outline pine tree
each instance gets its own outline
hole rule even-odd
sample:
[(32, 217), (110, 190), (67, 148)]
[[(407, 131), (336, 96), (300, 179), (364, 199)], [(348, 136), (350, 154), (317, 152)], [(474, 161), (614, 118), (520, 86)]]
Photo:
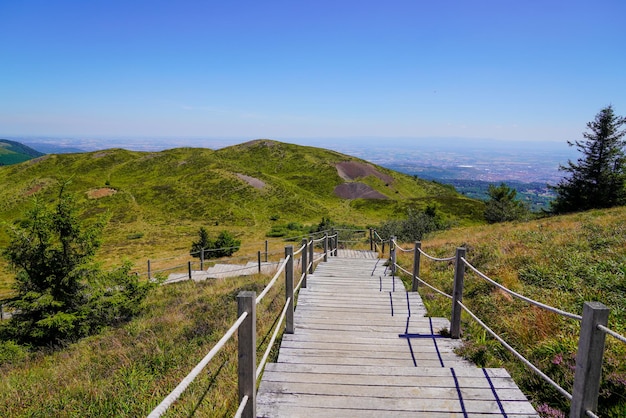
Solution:
[(1, 253), (17, 271), (15, 284), (16, 296), (7, 304), (15, 309), (9, 324), (2, 329), (5, 336), (23, 343), (37, 345), (54, 345), (73, 340), (96, 332), (103, 327), (128, 318), (138, 311), (152, 283), (139, 283), (136, 275), (132, 274), (128, 263), (112, 272), (103, 272), (91, 261), (100, 245), (104, 219), (90, 226), (81, 224), (73, 198), (65, 193), (62, 186), (55, 209), (49, 208), (37, 200), (25, 219), (9, 232), (12, 239)]
[(626, 156), (624, 152), (626, 142), (622, 139), (626, 133), (621, 127), (626, 124), (626, 118), (616, 115), (610, 105), (597, 114), (594, 121), (587, 123), (588, 132), (583, 133), (584, 140), (568, 141), (568, 146), (576, 146), (577, 150), (583, 154), (575, 163), (570, 160), (566, 166), (562, 166), (558, 169), (570, 174), (553, 187), (558, 194), (552, 205), (552, 212), (561, 213), (586, 210), (596, 208), (608, 208), (626, 203)]
[(490, 199), (486, 204), (484, 215), (486, 220), (491, 223), (519, 220), (528, 214), (528, 210), (525, 204), (517, 199), (517, 191), (508, 187), (504, 182), (498, 186), (490, 185), (488, 191)]

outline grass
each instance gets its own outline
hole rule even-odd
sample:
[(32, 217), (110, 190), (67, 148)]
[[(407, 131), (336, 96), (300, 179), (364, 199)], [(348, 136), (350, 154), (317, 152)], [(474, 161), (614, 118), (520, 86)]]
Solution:
[[(610, 307), (609, 327), (624, 335), (626, 331), (626, 208), (594, 211), (521, 223), (511, 223), (455, 229), (439, 233), (422, 242), (423, 250), (436, 257), (452, 256), (457, 246), (467, 247), (467, 260), (479, 270), (512, 290), (539, 301), (579, 315), (585, 301), (599, 301)], [(522, 302), (497, 289), (469, 271), (465, 278), (464, 303), (517, 350), (571, 393), (573, 380), (573, 367), (578, 340), (579, 324)], [(460, 353), (482, 367), (506, 367), (523, 390), (538, 408), (568, 410), (568, 404), (565, 399), (517, 361), (470, 318), (464, 315), (462, 322), (463, 337), (467, 340)], [(599, 412), (601, 416), (626, 416), (626, 346), (607, 336), (607, 350), (605, 356)], [(421, 264), (421, 278), (448, 293), (452, 294), (453, 262), (437, 263), (425, 260)], [(421, 286), (420, 292), (431, 316), (450, 317), (450, 301)], [(400, 264), (408, 267), (412, 266), (412, 254), (399, 254)]]
[[(196, 283), (190, 281), (160, 287), (146, 299), (144, 313), (122, 327), (108, 330), (100, 335), (87, 338), (58, 351), (31, 354), (10, 345), (0, 352), (5, 361), (0, 367), (3, 378), (0, 384), (0, 416), (29, 417), (119, 416), (124, 417), (146, 416), (191, 370), (208, 352), (236, 319), (236, 295), (242, 290), (255, 290), (258, 294), (270, 279), (264, 275), (244, 278), (208, 281)], [(232, 416), (237, 408), (237, 360), (235, 336), (172, 407), (166, 416)], [(257, 309), (257, 334), (259, 361), (269, 339), (267, 335), (284, 302), (284, 287), (277, 285), (264, 299)]]
[[(328, 150), (269, 141), (254, 141), (214, 151), (200, 148), (181, 148), (157, 152), (138, 152), (116, 149), (74, 154), (49, 155), (17, 165), (0, 167), (0, 249), (8, 242), (7, 228), (19, 219), (35, 198), (53, 202), (58, 192), (58, 183), (71, 180), (66, 189), (75, 195), (84, 219), (91, 220), (103, 215), (110, 217), (99, 258), (105, 267), (119, 265), (119, 260), (127, 259), (143, 270), (148, 259), (173, 257), (186, 252), (200, 227), (204, 227), (214, 235), (225, 229), (234, 233), (243, 242), (261, 242), (272, 227), (294, 223), (311, 225), (326, 217), (340, 224), (353, 224), (374, 225), (391, 217), (404, 217), (408, 206), (426, 207), (428, 203), (439, 202), (439, 212), (461, 225), (481, 222), (483, 203), (462, 196), (446, 187), (378, 167), (379, 171), (392, 176), (395, 180), (387, 186), (374, 177), (362, 180), (391, 198), (385, 201), (347, 200), (336, 197), (332, 190), (343, 181), (338, 175), (334, 164), (341, 161), (360, 160)], [(9, 295), (12, 274), (0, 259), (0, 299)], [(265, 181), (265, 189), (256, 189), (237, 177), (238, 172)], [(101, 188), (115, 189), (115, 194), (94, 199), (93, 192)]]

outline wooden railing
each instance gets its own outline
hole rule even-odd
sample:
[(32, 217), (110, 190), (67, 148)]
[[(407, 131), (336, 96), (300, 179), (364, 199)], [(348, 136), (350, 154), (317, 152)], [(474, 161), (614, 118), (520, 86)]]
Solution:
[[(422, 251), (421, 242), (416, 242), (412, 249), (402, 249), (393, 236), (389, 241), (391, 274), (395, 275), (398, 269), (412, 278), (412, 290), (417, 291), (420, 283), (426, 286), (452, 301), (450, 325), (450, 334), (453, 339), (460, 339), (461, 327), (461, 312), (464, 311), (526, 366), (539, 376), (570, 401), (570, 418), (589, 417), (596, 417), (605, 342), (606, 334), (626, 344), (626, 338), (607, 327), (609, 310), (606, 306), (599, 302), (584, 302), (582, 316), (570, 313), (528, 298), (501, 285), (481, 272), (467, 261), (465, 248), (457, 248), (455, 255), (447, 258), (436, 258)], [(466, 268), (493, 285), (512, 296), (538, 307), (568, 318), (581, 322), (572, 394), (564, 389), (524, 357), (488, 326), (462, 303), (465, 272)], [(422, 256), (432, 261), (454, 262), (454, 275), (453, 294), (449, 295), (429, 284), (420, 278), (420, 265)], [(397, 251), (413, 252), (412, 272), (397, 265)]]
[[(149, 417), (160, 417), (181, 395), (189, 385), (211, 361), (233, 335), (237, 332), (238, 336), (238, 382), (239, 404), (235, 417), (256, 417), (256, 383), (262, 373), (276, 339), (285, 323), (284, 332), (290, 334), (294, 332), (294, 300), (300, 288), (306, 288), (308, 274), (312, 274), (316, 263), (328, 261), (329, 257), (337, 255), (337, 251), (340, 244), (339, 233), (334, 231), (330, 234), (326, 233), (319, 239), (303, 238), (300, 249), (294, 251), (293, 246), (285, 246), (284, 260), (273, 277), (258, 296), (252, 291), (242, 291), (237, 295), (238, 307), (238, 318), (212, 349), (161, 403), (150, 413)], [(256, 348), (256, 308), (278, 280), (283, 273), (286, 291), (285, 300), (281, 314), (277, 320), (273, 334), (259, 364), (256, 364), (257, 355)], [(295, 260), (299, 254), (300, 260), (301, 274), (298, 283), (294, 286)], [(321, 245), (323, 249), (322, 253), (315, 258), (314, 246)]]

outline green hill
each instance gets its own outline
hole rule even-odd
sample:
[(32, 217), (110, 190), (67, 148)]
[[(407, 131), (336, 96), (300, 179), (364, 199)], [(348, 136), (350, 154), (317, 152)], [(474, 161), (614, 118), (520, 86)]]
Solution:
[(0, 166), (16, 164), (38, 157), (43, 156), (44, 154), (18, 142), (8, 140), (4, 139), (0, 139)]
[[(75, 194), (86, 219), (108, 212), (111, 218), (104, 236), (103, 261), (118, 260), (123, 256), (142, 263), (149, 257), (163, 257), (186, 252), (201, 225), (214, 232), (226, 229), (235, 233), (245, 242), (262, 240), (273, 225), (294, 222), (311, 225), (326, 217), (336, 222), (364, 226), (378, 223), (385, 219), (404, 216), (408, 205), (423, 209), (429, 204), (437, 204), (439, 213), (453, 224), (470, 224), (482, 221), (483, 203), (460, 195), (451, 188), (395, 172), (337, 152), (265, 140), (258, 140), (214, 151), (200, 148), (182, 148), (156, 152), (138, 152), (116, 149), (85, 153), (50, 155), (17, 165), (0, 167), (0, 219), (10, 222), (21, 217), (35, 196), (52, 202), (58, 192), (60, 181), (71, 179), (68, 190)], [(0, 246), (6, 242), (6, 231), (0, 232)], [(378, 197), (374, 199), (357, 198), (362, 195)], [(345, 194), (352, 198), (339, 197), (335, 191)]]

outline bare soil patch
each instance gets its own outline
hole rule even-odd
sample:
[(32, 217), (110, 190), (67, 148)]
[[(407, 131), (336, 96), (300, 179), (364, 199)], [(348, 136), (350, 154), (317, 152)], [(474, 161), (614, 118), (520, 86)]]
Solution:
[(355, 161), (346, 161), (335, 164), (338, 174), (342, 179), (350, 181), (369, 176), (374, 176), (382, 180), (388, 184), (393, 182), (393, 178), (387, 174), (383, 174), (374, 167), (368, 164)]
[(238, 173), (236, 173), (237, 177), (244, 181), (253, 187), (257, 189), (262, 189), (264, 188), (266, 184), (261, 180), (253, 177)]
[(379, 192), (373, 189), (369, 186), (363, 183), (353, 182), (348, 183), (344, 183), (335, 187), (334, 192), (338, 197), (345, 199), (355, 199), (359, 198), (368, 199), (387, 199), (387, 197)]
[(42, 189), (44, 185), (40, 184), (36, 184), (24, 193), (24, 196), (30, 196), (36, 193)]
[(97, 189), (94, 189), (87, 192), (87, 194), (88, 198), (93, 199), (97, 199), (113, 195), (113, 194), (117, 193), (117, 190), (110, 188), (101, 188)]

